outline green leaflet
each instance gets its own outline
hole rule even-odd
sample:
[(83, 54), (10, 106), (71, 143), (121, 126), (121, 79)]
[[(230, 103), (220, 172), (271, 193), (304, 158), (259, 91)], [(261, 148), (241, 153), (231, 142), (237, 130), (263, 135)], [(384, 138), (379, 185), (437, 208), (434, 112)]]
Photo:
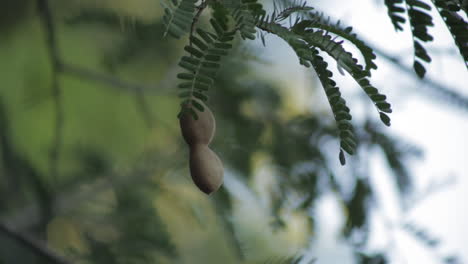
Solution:
[(195, 8), (195, 4), (198, 0), (170, 0), (172, 1), (164, 0), (160, 0), (162, 5), (164, 9), (164, 13), (163, 19), (166, 29), (164, 35), (165, 37), (168, 33), (175, 38), (179, 38), (189, 32), (193, 21)]
[(331, 23), (329, 17), (328, 19), (324, 19), (322, 14), (316, 13), (309, 13), (309, 18), (311, 19), (303, 20), (292, 27), (292, 31), (299, 32), (306, 30), (308, 28), (314, 28), (323, 30), (337, 35), (349, 41), (357, 47), (360, 51), (364, 58), (366, 64), (365, 71), (370, 72), (371, 69), (377, 69), (377, 66), (374, 62), (376, 56), (371, 48), (358, 38), (356, 34), (352, 32), (352, 27), (343, 27), (340, 25), (340, 21), (334, 24)]
[(355, 154), (357, 145), (352, 125), (349, 121), (352, 119), (349, 108), (347, 107), (346, 102), (342, 97), (336, 84), (331, 78), (333, 73), (328, 70), (328, 65), (318, 53), (317, 47), (329, 55), (359, 83), (363, 90), (373, 102), (379, 113), (382, 122), (387, 125), (390, 125), (390, 120), (386, 114), (392, 112), (391, 106), (386, 100), (386, 96), (378, 92), (378, 89), (372, 86), (368, 78), (370, 73), (363, 68), (352, 55), (344, 49), (341, 42), (334, 41), (330, 35), (322, 30), (313, 30), (306, 27), (296, 27), (294, 31), (275, 23), (264, 21), (258, 26), (264, 30), (277, 35), (288, 43), (296, 53), (301, 64), (307, 67), (313, 66), (323, 86), (336, 121), (340, 140), (340, 152), (339, 157), (340, 161), (344, 166), (345, 162), (344, 151), (351, 155)]
[(251, 40), (255, 39), (256, 29), (256, 22), (258, 17), (262, 16), (266, 13), (263, 9), (262, 5), (255, 0), (239, 0), (238, 4), (232, 6), (236, 8), (231, 8), (231, 13), (233, 18), (235, 22), (236, 28), (240, 34), (243, 39), (251, 39)]
[(212, 86), (218, 70), (221, 66), (220, 62), (220, 58), (227, 55), (232, 46), (231, 42), (234, 37), (235, 31), (228, 31), (227, 26), (223, 23), (218, 22), (216, 19), (211, 19), (210, 23), (215, 33), (209, 32), (199, 28), (195, 31), (197, 32), (190, 37), (191, 43), (183, 48), (188, 54), (188, 56), (184, 56), (180, 59), (179, 66), (185, 71), (178, 74), (177, 78), (183, 81), (177, 86), (181, 91), (178, 96), (182, 99), (182, 108), (181, 112), (189, 110), (192, 115), (196, 115), (194, 108), (198, 111), (204, 111), (203, 106), (196, 100), (205, 101), (209, 99), (205, 94)]
[(422, 61), (429, 63), (431, 59), (424, 47), (422, 46), (421, 42), (429, 42), (433, 40), (433, 38), (428, 32), (428, 27), (433, 26), (432, 17), (426, 11), (431, 11), (431, 6), (424, 2), (424, 0), (406, 0), (408, 16), (409, 16), (409, 21), (411, 25), (413, 37), (413, 42), (415, 58), (414, 62), (413, 67), (419, 78), (424, 78), (426, 71), (422, 63)]
[(431, 5), (426, 2), (426, 0), (385, 0), (388, 10), (388, 14), (394, 26), (397, 31), (402, 31), (403, 29), (402, 25), (407, 21), (402, 15), (407, 12), (413, 37), (414, 54), (415, 56), (413, 67), (419, 78), (424, 78), (426, 71), (423, 62), (430, 63), (431, 59), (429, 55), (421, 43), (425, 42), (429, 42), (433, 40), (433, 38), (428, 32), (428, 27), (433, 26), (432, 17), (425, 11), (431, 11)]
[(299, 0), (291, 0), (287, 1), (285, 0), (282, 0), (278, 1), (274, 1), (274, 10), (272, 15), (271, 16), (275, 22), (280, 22), (288, 18), (291, 18), (293, 14), (300, 15), (308, 14), (308, 13), (314, 9), (313, 7), (309, 6), (308, 5), (307, 1)]
[(403, 31), (403, 27), (402, 26), (406, 21), (406, 19), (402, 16), (406, 11), (405, 7), (404, 6), (404, 0), (385, 0), (384, 2), (387, 7), (388, 11), (388, 15), (396, 31)]
[(310, 61), (318, 76), (324, 90), (326, 94), (337, 124), (339, 135), (341, 148), (339, 156), (340, 162), (343, 166), (346, 162), (343, 150), (352, 156), (355, 152), (356, 146), (356, 138), (354, 134), (354, 130), (352, 125), (349, 121), (351, 118), (350, 109), (347, 107), (346, 102), (342, 97), (338, 87), (336, 87), (336, 83), (331, 78), (333, 74), (328, 69), (328, 65), (318, 53), (317, 49), (312, 49), (311, 54), (314, 58)]
[[(327, 64), (319, 54), (318, 49), (328, 54), (337, 62), (338, 66), (346, 71), (353, 77), (373, 103), (378, 111), (381, 120), (385, 125), (390, 126), (390, 117), (386, 114), (392, 112), (391, 106), (387, 101), (386, 96), (381, 93), (369, 82), (370, 70), (378, 68), (374, 61), (376, 57), (372, 49), (359, 39), (356, 34), (352, 33), (352, 28), (341, 26), (340, 22), (332, 23), (321, 14), (315, 11), (302, 0), (277, 0), (274, 5), (274, 10), (272, 14), (267, 15), (262, 6), (255, 0), (225, 0), (210, 3), (199, 8), (209, 7), (214, 11), (210, 22), (212, 30), (207, 31), (199, 27), (189, 36), (190, 43), (184, 49), (188, 54), (180, 59), (179, 66), (184, 70), (176, 76), (181, 80), (178, 86), (182, 108), (181, 112), (188, 111), (195, 117), (198, 111), (204, 111), (201, 102), (206, 102), (208, 98), (205, 93), (213, 86), (218, 70), (222, 64), (221, 58), (227, 55), (232, 46), (231, 42), (238, 31), (242, 39), (255, 39), (258, 28), (265, 32), (277, 35), (288, 43), (296, 53), (301, 64), (307, 67), (313, 67), (319, 78), (326, 94), (336, 123), (337, 135), (340, 139), (340, 150), (339, 159), (343, 166), (346, 162), (344, 152), (352, 155), (356, 152), (357, 144), (351, 120), (350, 108), (346, 104)], [(420, 13), (418, 9), (428, 9), (421, 0), (407, 0), (416, 8), (412, 12), (413, 22), (422, 24), (431, 22), (431, 18)], [(361, 66), (351, 53), (345, 50), (343, 45), (344, 39), (358, 48), (365, 61), (365, 67)], [(415, 42), (416, 56), (421, 60), (427, 62), (431, 59), (420, 43)], [(176, 25), (175, 34), (188, 28), (188, 19), (181, 21), (172, 19)], [(174, 0), (177, 10), (187, 11), (187, 4)], [(418, 31), (415, 35), (420, 40), (427, 40), (425, 33)], [(165, 19), (177, 17), (168, 10)], [(289, 18), (290, 27), (285, 27), (281, 23)], [(232, 23), (234, 28), (232, 32), (228, 30), (227, 23)], [(423, 71), (424, 67), (417, 65), (418, 71)], [(403, 10), (392, 7), (394, 12)], [(263, 43), (265, 34), (260, 34)], [(336, 40), (337, 36), (343, 40)], [(169, 33), (172, 28), (168, 27)]]
[(423, 63), (431, 63), (431, 58), (424, 47), (423, 43), (432, 41), (433, 37), (428, 32), (428, 28), (433, 26), (432, 15), (427, 12), (431, 11), (431, 3), (434, 5), (447, 26), (464, 60), (466, 66), (468, 69), (468, 33), (468, 22), (460, 15), (456, 12), (464, 11), (466, 15), (466, 6), (461, 6), (461, 2), (453, 0), (385, 0), (388, 10), (388, 14), (396, 30), (403, 30), (402, 25), (407, 21), (402, 15), (407, 12), (413, 36), (413, 42), (415, 58), (413, 67), (419, 78), (424, 78), (426, 71)]
[(320, 30), (310, 32), (306, 35), (305, 39), (310, 45), (315, 46), (326, 52), (336, 60), (338, 64), (350, 74), (359, 84), (364, 91), (373, 102), (379, 111), (390, 113), (392, 112), (391, 108), (384, 96), (380, 94), (376, 88), (371, 85), (368, 79), (370, 73), (364, 70), (362, 66), (358, 64), (356, 59), (352, 57), (352, 54), (346, 51), (340, 43), (332, 40), (331, 36)]
[(468, 22), (460, 15), (456, 13), (461, 10), (467, 11), (461, 7), (453, 0), (433, 0), (435, 7), (436, 5), (437, 10), (443, 19), (449, 30), (465, 62), (466, 67), (468, 68)]

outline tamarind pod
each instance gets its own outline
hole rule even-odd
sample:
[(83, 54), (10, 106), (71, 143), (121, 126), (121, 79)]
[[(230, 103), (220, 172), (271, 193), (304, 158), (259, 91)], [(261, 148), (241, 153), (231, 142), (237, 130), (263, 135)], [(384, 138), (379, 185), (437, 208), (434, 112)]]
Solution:
[(183, 138), (189, 146), (197, 144), (203, 144), (208, 145), (211, 141), (215, 133), (216, 127), (215, 119), (210, 109), (204, 104), (204, 112), (197, 111), (198, 119), (199, 120), (195, 120), (191, 113), (187, 111), (180, 116), (179, 121), (180, 126)]
[(196, 144), (190, 147), (190, 171), (192, 179), (197, 187), (202, 191), (207, 194), (209, 194), (215, 191), (222, 185), (224, 176), (222, 163), (218, 156), (206, 145), (200, 144)]

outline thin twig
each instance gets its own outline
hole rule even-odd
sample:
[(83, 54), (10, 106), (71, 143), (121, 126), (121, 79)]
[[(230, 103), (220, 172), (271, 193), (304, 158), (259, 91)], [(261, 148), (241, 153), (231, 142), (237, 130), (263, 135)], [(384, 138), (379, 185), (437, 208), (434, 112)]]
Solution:
[(59, 264), (73, 264), (68, 260), (67, 260), (49, 248), (44, 244), (32, 238), (25, 234), (22, 234), (14, 230), (3, 223), (0, 223), (0, 231), (9, 237), (13, 239), (19, 243), (30, 249), (40, 256), (54, 263)]
[(63, 63), (61, 65), (61, 72), (67, 74), (80, 78), (105, 84), (122, 90), (127, 92), (144, 93), (161, 93), (160, 89), (156, 86), (152, 87), (134, 83), (125, 82), (119, 79), (112, 76), (95, 72), (79, 66)]
[[(426, 76), (424, 79), (419, 79), (413, 70), (413, 68), (407, 66), (400, 62), (400, 61), (397, 57), (393, 56), (382, 50), (371, 45), (370, 44), (371, 42), (364, 40), (365, 43), (381, 57), (386, 60), (393, 64), (398, 68), (408, 75), (414, 78), (417, 78), (419, 82), (423, 83), (427, 89), (429, 89), (439, 95), (437, 98), (442, 99), (449, 100), (456, 103), (450, 105), (457, 105), (461, 107), (466, 110), (468, 110), (468, 97), (465, 96), (455, 91), (455, 89), (449, 87), (437, 81), (431, 79)], [(257, 29), (258, 28), (268, 33), (273, 33), (272, 31), (262, 25), (257, 25)]]
[[(63, 63), (62, 62), (61, 67), (62, 73), (72, 75), (79, 78), (97, 82), (105, 84), (114, 88), (117, 88), (127, 92), (135, 93), (135, 99), (138, 109), (142, 115), (148, 128), (154, 127), (154, 121), (155, 119), (145, 99), (145, 94), (162, 94), (162, 89), (160, 88), (166, 86), (167, 79), (162, 80), (159, 84), (152, 87), (134, 83), (125, 82), (121, 80), (110, 75), (103, 74), (94, 72), (85, 68), (79, 66)], [(168, 76), (172, 76), (172, 74), (167, 74)]]
[(52, 96), (54, 103), (55, 120), (54, 137), (49, 159), (49, 166), (51, 178), (57, 181), (58, 177), (58, 167), (61, 147), (63, 134), (63, 110), (61, 89), (59, 84), (58, 75), (60, 71), (60, 60), (56, 36), (55, 35), (55, 28), (53, 19), (48, 2), (48, 0), (37, 0), (37, 6), (38, 10), (46, 36), (46, 39), (50, 57), (52, 64)]
[(194, 17), (192, 21), (189, 40), (189, 45), (192, 46), (192, 39), (191, 41), (195, 28), (195, 27), (204, 9), (207, 7), (208, 3), (211, 0), (204, 0), (206, 1), (202, 1), (202, 2), (197, 8), (198, 10)]
[[(468, 98), (465, 96), (457, 92), (452, 88), (450, 88), (445, 85), (441, 83), (431, 79), (426, 76), (423, 80), (418, 78), (418, 81), (422, 83), (427, 85), (426, 88), (430, 89), (434, 92), (441, 96), (441, 98), (447, 99), (456, 102), (456, 104), (464, 108), (464, 109), (468, 109)], [(400, 62), (399, 58), (395, 57), (380, 49), (374, 46), (370, 46), (379, 56), (393, 64), (404, 72), (408, 75), (414, 78), (417, 77), (414, 72), (412, 68)], [(364, 42), (369, 45), (370, 42), (366, 41)]]
[[(197, 8), (198, 10), (195, 15), (192, 21), (189, 38), (189, 45), (191, 48), (193, 44), (192, 41), (193, 36), (194, 38), (194, 33), (196, 25), (197, 24), (202, 13), (207, 6), (210, 0), (203, 0)], [(194, 99), (194, 94), (193, 96), (194, 90), (194, 85), (192, 84), (190, 88), (190, 93), (188, 106), (189, 105), (193, 104), (191, 103)], [(198, 68), (197, 70), (192, 72), (194, 74), (200, 69)], [(184, 104), (181, 111), (183, 111), (184, 107), (187, 104)], [(192, 57), (195, 55), (191, 54), (189, 55)]]

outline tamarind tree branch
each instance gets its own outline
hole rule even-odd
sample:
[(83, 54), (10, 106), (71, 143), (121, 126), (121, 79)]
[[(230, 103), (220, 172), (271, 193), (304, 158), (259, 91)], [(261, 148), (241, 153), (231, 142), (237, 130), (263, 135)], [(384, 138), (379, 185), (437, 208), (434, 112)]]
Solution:
[[(458, 106), (468, 111), (468, 97), (455, 91), (455, 89), (449, 87), (439, 82), (426, 77), (423, 79), (418, 78), (413, 69), (413, 68), (403, 64), (398, 57), (393, 56), (382, 50), (370, 44), (372, 43), (364, 39), (364, 42), (382, 58), (386, 60), (395, 66), (408, 75), (418, 80), (418, 82), (425, 84), (425, 88), (426, 88), (437, 94), (443, 100), (449, 100), (453, 102)], [(263, 31), (268, 33), (275, 34), (270, 30), (266, 27), (257, 24), (257, 28)]]
[(202, 13), (206, 7), (207, 7), (210, 0), (203, 0), (197, 8), (198, 10), (194, 17), (192, 21), (190, 32), (189, 43), (190, 46), (192, 46), (192, 40), (191, 40), (197, 23)]
[(60, 69), (62, 73), (70, 75), (79, 78), (101, 83), (112, 87), (117, 88), (123, 91), (135, 93), (152, 93), (161, 92), (157, 88), (165, 85), (156, 85), (153, 87), (143, 85), (135, 83), (126, 82), (115, 77), (114, 76), (98, 73), (79, 66), (63, 63), (61, 63)]
[(56, 182), (58, 178), (58, 166), (63, 135), (63, 114), (62, 93), (58, 79), (60, 70), (59, 50), (55, 33), (55, 27), (48, 0), (37, 0), (37, 7), (38, 11), (46, 37), (46, 40), (52, 65), (52, 96), (54, 104), (55, 120), (54, 137), (49, 159), (49, 167), (51, 176)]
[[(408, 75), (416, 79), (420, 82), (427, 85), (426, 87), (436, 93), (441, 96), (441, 98), (450, 100), (455, 102), (459, 106), (468, 111), (468, 97), (465, 96), (457, 92), (452, 88), (450, 88), (443, 84), (437, 81), (431, 79), (426, 76), (424, 79), (419, 79), (415, 74), (413, 68), (403, 64), (399, 58), (395, 57), (380, 49), (370, 45), (371, 48), (381, 57), (391, 63), (395, 66), (400, 69)], [(364, 42), (369, 45), (368, 41)]]
[(25, 234), (19, 233), (3, 223), (0, 222), (0, 232), (3, 233), (20, 244), (30, 249), (38, 255), (54, 263), (59, 264), (72, 264), (72, 262), (62, 257), (42, 243), (32, 238)]
[[(70, 75), (82, 79), (98, 82), (123, 91), (131, 93), (134, 93), (136, 106), (141, 114), (148, 128), (154, 127), (154, 117), (150, 110), (145, 97), (146, 94), (163, 94), (162, 89), (163, 88), (168, 86), (169, 79), (167, 78), (160, 81), (157, 85), (151, 86), (126, 82), (111, 75), (98, 73), (76, 65), (61, 63), (61, 73)], [(172, 76), (171, 74), (167, 74), (167, 76)]]

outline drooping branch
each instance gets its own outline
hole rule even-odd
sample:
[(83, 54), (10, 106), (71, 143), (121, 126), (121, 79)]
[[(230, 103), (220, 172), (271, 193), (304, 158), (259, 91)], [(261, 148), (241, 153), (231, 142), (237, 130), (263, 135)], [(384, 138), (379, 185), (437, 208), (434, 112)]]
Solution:
[(70, 64), (61, 63), (61, 72), (68, 75), (87, 80), (101, 83), (123, 91), (134, 93), (143, 93), (147, 94), (156, 93), (160, 94), (160, 89), (157, 88), (165, 85), (163, 83), (158, 85), (152, 86), (146, 86), (141, 84), (126, 82), (115, 77), (114, 76), (98, 73), (82, 67)]
[[(465, 96), (455, 91), (455, 89), (448, 87), (444, 84), (426, 77), (427, 78), (421, 79), (417, 78), (419, 82), (426, 85), (425, 87), (438, 95), (439, 100), (449, 100), (453, 102), (458, 106), (468, 111), (468, 98)], [(382, 50), (373, 46), (372, 48), (376, 53), (376, 54), (394, 65), (408, 75), (414, 78), (416, 77), (414, 73), (413, 69), (403, 64), (397, 57), (393, 56)]]
[(57, 264), (73, 264), (70, 261), (62, 257), (42, 243), (32, 238), (25, 234), (23, 234), (11, 228), (3, 223), (0, 223), (0, 232), (3, 233), (20, 244), (30, 249), (38, 255), (51, 262)]
[(207, 7), (210, 0), (205, 0), (201, 2), (201, 4), (196, 8), (198, 9), (192, 21), (191, 25), (190, 34), (190, 39), (189, 37), (190, 44), (188, 45), (192, 46), (191, 37), (193, 36), (196, 25), (201, 15), (206, 7)]

